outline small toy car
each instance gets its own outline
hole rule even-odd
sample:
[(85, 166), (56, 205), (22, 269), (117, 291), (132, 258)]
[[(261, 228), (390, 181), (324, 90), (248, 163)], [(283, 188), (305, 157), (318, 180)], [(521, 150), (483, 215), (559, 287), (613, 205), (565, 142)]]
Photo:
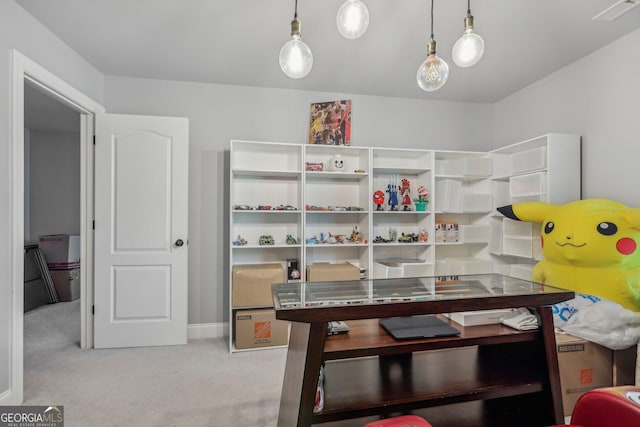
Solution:
[(307, 162), (306, 165), (306, 171), (323, 171), (323, 163), (317, 163)]
[(273, 236), (269, 235), (261, 235), (259, 239), (259, 245), (274, 245), (274, 240)]
[(232, 242), (234, 246), (242, 246), (247, 245), (247, 240), (246, 240), (239, 235), (238, 235), (236, 240), (235, 240)]
[(403, 233), (402, 233), (400, 237), (396, 240), (400, 243), (409, 243), (416, 242), (418, 241), (418, 237), (419, 236), (414, 233), (407, 234)]

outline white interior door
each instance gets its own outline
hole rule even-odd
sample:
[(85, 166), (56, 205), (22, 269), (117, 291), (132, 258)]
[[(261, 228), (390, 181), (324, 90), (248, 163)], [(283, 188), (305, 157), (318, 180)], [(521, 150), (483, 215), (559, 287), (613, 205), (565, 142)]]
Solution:
[(187, 340), (188, 256), (188, 118), (97, 114), (96, 119), (95, 173), (95, 286), (94, 347), (101, 348), (186, 344)]

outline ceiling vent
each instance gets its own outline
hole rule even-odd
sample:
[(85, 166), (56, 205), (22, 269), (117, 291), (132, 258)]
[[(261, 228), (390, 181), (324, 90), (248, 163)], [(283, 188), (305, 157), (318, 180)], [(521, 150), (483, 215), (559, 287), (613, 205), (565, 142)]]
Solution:
[(636, 7), (640, 5), (640, 0), (620, 0), (608, 8), (598, 14), (592, 18), (593, 20), (606, 21), (612, 21)]

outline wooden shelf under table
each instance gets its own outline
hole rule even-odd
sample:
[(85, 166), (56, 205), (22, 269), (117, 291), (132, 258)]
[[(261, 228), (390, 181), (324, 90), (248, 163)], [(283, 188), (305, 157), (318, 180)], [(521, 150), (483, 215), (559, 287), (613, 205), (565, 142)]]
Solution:
[(325, 409), (313, 417), (314, 424), (331, 420), (361, 417), (373, 414), (385, 414), (432, 406), (443, 405), (472, 400), (481, 400), (542, 392), (546, 383), (537, 368), (527, 369), (504, 354), (494, 352), (491, 357), (482, 357), (478, 354), (481, 349), (475, 346), (458, 349), (448, 349), (417, 353), (408, 356), (374, 357), (341, 360), (325, 363)]
[(461, 331), (461, 336), (397, 341), (384, 330), (379, 324), (379, 319), (369, 319), (351, 320), (347, 322), (350, 329), (348, 333), (330, 336), (326, 340), (324, 346), (324, 360), (328, 360), (380, 355), (387, 355), (409, 353), (426, 350), (476, 345), (480, 343), (489, 344), (529, 341), (536, 339), (538, 331), (520, 331), (498, 324), (464, 327), (442, 315), (437, 316)]

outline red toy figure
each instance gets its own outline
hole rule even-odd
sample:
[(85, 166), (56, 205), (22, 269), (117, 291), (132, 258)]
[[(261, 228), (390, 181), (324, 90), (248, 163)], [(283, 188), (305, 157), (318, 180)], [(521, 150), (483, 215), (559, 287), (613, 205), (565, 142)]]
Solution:
[(412, 202), (411, 203), (410, 192), (410, 181), (406, 179), (402, 179), (400, 189), (400, 193), (402, 196), (402, 200), (401, 204), (403, 205), (403, 210), (405, 211), (409, 211), (411, 210), (410, 206)]
[(380, 190), (376, 190), (373, 195), (373, 203), (377, 205), (377, 209), (375, 209), (379, 211), (384, 210), (382, 206), (384, 203), (384, 192)]

